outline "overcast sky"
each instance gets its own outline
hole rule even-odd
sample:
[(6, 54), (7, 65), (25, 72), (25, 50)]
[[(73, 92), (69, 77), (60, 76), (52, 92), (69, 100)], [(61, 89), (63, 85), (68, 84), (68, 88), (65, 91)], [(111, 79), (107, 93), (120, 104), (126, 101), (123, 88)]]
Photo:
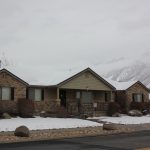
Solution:
[(37, 72), (45, 69), (49, 69), (49, 76), (54, 70), (57, 71), (95, 66), (99, 64), (107, 63), (116, 60), (127, 58), (135, 58), (141, 56), (150, 56), (150, 0), (0, 0), (0, 54), (5, 53), (6, 57), (13, 62), (14, 66), (20, 66), (25, 70), (36, 70)]

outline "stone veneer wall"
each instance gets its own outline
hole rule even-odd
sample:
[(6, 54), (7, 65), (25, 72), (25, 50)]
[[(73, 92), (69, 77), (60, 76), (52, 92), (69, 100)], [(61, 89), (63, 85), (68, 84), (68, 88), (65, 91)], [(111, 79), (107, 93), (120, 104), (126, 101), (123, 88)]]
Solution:
[(34, 101), (35, 109), (35, 113), (39, 114), (39, 113), (43, 111), (50, 112), (56, 112), (58, 109), (60, 105), (60, 104), (61, 103), (56, 100), (44, 100), (46, 101), (41, 101), (37, 102), (39, 101)]

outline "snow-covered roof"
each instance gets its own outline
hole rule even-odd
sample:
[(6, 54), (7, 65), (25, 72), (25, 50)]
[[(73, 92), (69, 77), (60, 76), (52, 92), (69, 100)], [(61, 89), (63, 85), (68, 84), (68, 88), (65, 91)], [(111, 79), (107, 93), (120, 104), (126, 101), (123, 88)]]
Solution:
[(133, 81), (123, 82), (115, 81), (111, 79), (105, 78), (106, 81), (113, 85), (116, 89), (117, 90), (126, 90), (127, 89), (137, 82), (138, 81)]

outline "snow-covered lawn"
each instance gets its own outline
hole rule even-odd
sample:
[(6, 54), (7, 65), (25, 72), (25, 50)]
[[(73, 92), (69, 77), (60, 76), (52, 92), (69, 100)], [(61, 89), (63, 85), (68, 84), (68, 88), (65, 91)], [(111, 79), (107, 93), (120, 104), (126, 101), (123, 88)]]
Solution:
[(89, 127), (102, 126), (102, 124), (86, 120), (70, 118), (45, 118), (38, 117), (34, 118), (20, 118), (4, 119), (0, 120), (0, 132), (3, 131), (13, 131), (19, 126), (23, 125), (27, 126), (30, 130), (35, 130), (52, 129), (57, 129), (70, 128), (85, 127)]
[(150, 115), (146, 115), (148, 116), (136, 117), (127, 116), (115, 117), (94, 117), (94, 119), (98, 119), (100, 121), (110, 123), (125, 124), (141, 124), (150, 123)]

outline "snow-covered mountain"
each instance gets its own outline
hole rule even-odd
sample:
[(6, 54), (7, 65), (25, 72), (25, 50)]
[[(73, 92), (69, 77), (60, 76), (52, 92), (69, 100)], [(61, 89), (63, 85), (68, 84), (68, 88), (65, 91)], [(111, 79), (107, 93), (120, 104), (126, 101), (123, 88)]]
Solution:
[(113, 69), (112, 70), (107, 72), (108, 73), (104, 73), (104, 75), (106, 78), (110, 78), (110, 79), (121, 82), (134, 81), (138, 80), (140, 81), (148, 87), (150, 88), (150, 66), (148, 62), (141, 61), (137, 61), (137, 60), (135, 61), (130, 64), (128, 64), (124, 66), (119, 68)]

